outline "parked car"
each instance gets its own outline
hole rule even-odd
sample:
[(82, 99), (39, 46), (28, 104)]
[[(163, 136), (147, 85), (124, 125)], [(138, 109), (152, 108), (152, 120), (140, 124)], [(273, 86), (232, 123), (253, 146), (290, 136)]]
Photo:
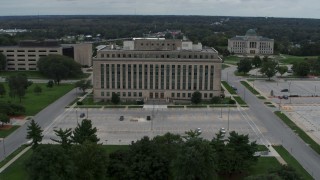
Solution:
[(283, 95), (282, 98), (284, 99), (288, 99), (288, 96), (287, 95)]
[(147, 118), (146, 118), (148, 121), (151, 120), (151, 116), (147, 116)]
[(84, 118), (85, 117), (85, 113), (80, 113), (80, 118)]
[(287, 89), (282, 89), (281, 92), (289, 92), (289, 90)]
[(231, 86), (233, 90), (237, 91), (237, 88), (235, 86)]
[(122, 121), (124, 120), (124, 116), (120, 116), (119, 120)]
[(226, 132), (225, 128), (221, 127), (223, 128), (219, 128), (221, 129), (219, 130), (223, 138), (225, 136)]

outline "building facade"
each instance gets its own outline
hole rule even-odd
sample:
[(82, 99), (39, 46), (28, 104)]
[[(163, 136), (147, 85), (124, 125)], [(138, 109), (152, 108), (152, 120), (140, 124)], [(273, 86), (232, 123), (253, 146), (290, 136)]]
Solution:
[(228, 49), (230, 53), (240, 54), (247, 55), (272, 55), (274, 52), (274, 39), (271, 39), (257, 35), (256, 31), (252, 29), (251, 29), (247, 31), (245, 36), (236, 36), (230, 39), (228, 39)]
[(37, 63), (40, 58), (46, 56), (50, 54), (58, 54), (62, 55), (62, 47), (56, 42), (58, 41), (45, 41), (41, 42), (37, 41), (21, 41), (18, 46), (0, 46), (0, 53), (4, 54), (6, 57), (7, 63), (6, 70), (12, 71), (13, 70), (37, 70)]
[(107, 100), (111, 99), (113, 93), (117, 93), (122, 100), (127, 99), (144, 99), (145, 101), (149, 99), (163, 99), (169, 101), (177, 99), (181, 99), (190, 100), (192, 93), (196, 91), (200, 91), (203, 99), (208, 99), (221, 94), (221, 68), (222, 60), (220, 59), (216, 50), (212, 48), (202, 48), (201, 44), (194, 44), (190, 41), (172, 40), (168, 40), (155, 38), (147, 39), (134, 39), (131, 41), (125, 41), (123, 47), (108, 46), (97, 51), (97, 55), (93, 60), (93, 78), (94, 96), (95, 100)]
[(28, 40), (24, 41), (20, 41), (18, 46), (0, 46), (0, 53), (6, 56), (7, 63), (6, 70), (12, 71), (17, 70), (19, 71), (26, 70), (34, 71), (37, 70), (37, 63), (40, 58), (52, 54), (65, 55), (71, 57), (77, 62), (84, 66), (92, 66), (92, 44), (80, 44), (60, 45), (58, 41), (54, 40), (37, 41), (33, 40)]

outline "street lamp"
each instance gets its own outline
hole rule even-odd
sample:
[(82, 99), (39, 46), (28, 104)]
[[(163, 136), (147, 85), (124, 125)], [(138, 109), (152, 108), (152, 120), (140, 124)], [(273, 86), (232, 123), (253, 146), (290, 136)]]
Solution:
[(230, 105), (228, 103), (228, 125), (227, 129), (229, 132), (229, 119), (230, 109)]
[(5, 144), (4, 140), (6, 139), (4, 138), (0, 138), (1, 141), (2, 139), (3, 148), (4, 158), (6, 158)]

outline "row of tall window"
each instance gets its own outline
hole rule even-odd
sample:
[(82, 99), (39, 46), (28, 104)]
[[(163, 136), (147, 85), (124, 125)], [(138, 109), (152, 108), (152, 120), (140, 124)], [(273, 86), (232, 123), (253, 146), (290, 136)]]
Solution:
[(172, 53), (168, 54), (164, 54), (156, 53), (157, 54), (152, 53), (148, 54), (149, 53), (135, 53), (131, 54), (123, 53), (101, 53), (100, 56), (102, 58), (169, 58), (173, 59), (171, 58), (177, 59), (175, 58), (192, 59), (213, 59), (215, 55), (211, 54), (176, 54)]
[(194, 90), (213, 90), (214, 76), (214, 65), (181, 65), (147, 64), (100, 64), (101, 75), (100, 80), (101, 84), (101, 88), (112, 89), (161, 89)]
[(58, 52), (58, 50), (28, 50), (14, 49), (10, 49), (12, 50), (8, 49), (6, 50), (0, 50), (0, 52), (5, 52), (9, 53), (12, 52), (16, 52), (20, 53), (18, 52), (24, 53), (29, 52), (33, 53), (37, 52), (41, 53), (54, 52)]

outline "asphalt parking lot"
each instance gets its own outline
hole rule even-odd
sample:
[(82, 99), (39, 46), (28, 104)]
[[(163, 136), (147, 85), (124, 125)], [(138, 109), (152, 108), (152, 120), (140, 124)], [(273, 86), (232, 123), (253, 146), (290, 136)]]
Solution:
[[(144, 136), (153, 137), (157, 135), (162, 135), (168, 132), (184, 135), (185, 131), (194, 130), (200, 128), (202, 133), (201, 137), (211, 140), (219, 131), (223, 126), (227, 131), (228, 127), (228, 113), (229, 115), (229, 130), (238, 132), (240, 134), (249, 134), (250, 141), (251, 140), (261, 144), (265, 142), (262, 134), (266, 131), (260, 123), (246, 113), (247, 109), (239, 108), (223, 108), (179, 109), (154, 108), (142, 109), (104, 109), (92, 108), (90, 109), (66, 109), (64, 113), (59, 116), (48, 128), (44, 130), (44, 143), (53, 143), (49, 138), (57, 138), (52, 130), (57, 129), (75, 128), (77, 124), (81, 119), (79, 116), (81, 112), (88, 114), (88, 119), (91, 119), (94, 127), (97, 127), (98, 131), (98, 136), (100, 139), (100, 143), (107, 144), (129, 144), (133, 141), (140, 139)], [(146, 120), (147, 115), (151, 117), (151, 121)], [(120, 122), (120, 116), (124, 116), (124, 120)]]
[[(256, 88), (266, 96), (270, 98), (270, 100), (279, 105), (281, 102), (281, 110), (287, 114), (287, 116), (306, 132), (316, 141), (320, 144), (320, 119), (319, 121), (320, 113), (320, 81), (313, 80), (311, 81), (301, 81), (303, 80), (288, 81), (270, 82), (263, 80), (259, 80), (254, 82), (255, 89)], [(282, 96), (287, 94), (287, 96), (294, 95), (299, 95), (299, 97), (290, 97), (287, 99), (279, 99), (278, 96)], [(274, 92), (274, 97), (269, 96), (272, 89)], [(289, 92), (282, 92), (280, 91), (287, 88)]]

